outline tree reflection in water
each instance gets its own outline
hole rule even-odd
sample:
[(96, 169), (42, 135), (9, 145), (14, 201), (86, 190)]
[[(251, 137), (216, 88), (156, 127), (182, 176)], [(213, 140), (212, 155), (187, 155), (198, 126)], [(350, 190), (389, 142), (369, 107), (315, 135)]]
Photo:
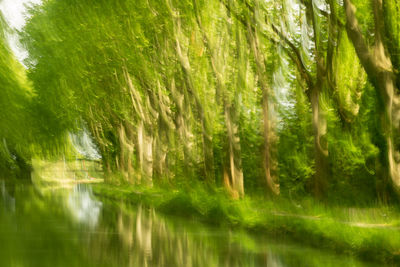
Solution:
[[(94, 197), (89, 186), (78, 185), (69, 189), (65, 188), (43, 191), (37, 190), (30, 184), (10, 183), (6, 185), (1, 181), (0, 214), (0, 266), (7, 266), (136, 266), (266, 266), (365, 266), (356, 260), (317, 250), (309, 249), (290, 243), (275, 243), (263, 237), (252, 235), (238, 229), (232, 230), (226, 227), (213, 227), (205, 225), (192, 219), (163, 216), (151, 208), (140, 205), (134, 206), (108, 200), (99, 200)], [(8, 207), (13, 203), (15, 212)]]

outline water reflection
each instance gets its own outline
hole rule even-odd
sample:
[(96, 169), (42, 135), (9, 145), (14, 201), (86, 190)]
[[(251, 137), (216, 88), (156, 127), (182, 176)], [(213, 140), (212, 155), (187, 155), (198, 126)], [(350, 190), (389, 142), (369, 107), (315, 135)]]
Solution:
[[(108, 203), (105, 207), (118, 210), (115, 216), (116, 228), (110, 227), (118, 231), (119, 252), (114, 255), (108, 253), (105, 260), (101, 254), (100, 262), (112, 258), (112, 262), (125, 266), (227, 266), (319, 266), (323, 265), (328, 266), (365, 266), (353, 258), (349, 258), (305, 248), (294, 244), (273, 243), (265, 238), (255, 236), (239, 230), (233, 231), (221, 228), (206, 226), (194, 221), (160, 215), (155, 210), (140, 205), (134, 208), (121, 203)], [(102, 237), (96, 240), (96, 244), (107, 243), (107, 230), (105, 230)], [(109, 226), (115, 224), (109, 221)], [(104, 229), (110, 229), (103, 225)], [(108, 244), (102, 244), (101, 248)]]
[(93, 228), (97, 226), (102, 206), (101, 202), (94, 199), (92, 191), (90, 187), (84, 184), (76, 184), (68, 195), (67, 207), (72, 217), (76, 219), (80, 223), (85, 224), (91, 228)]
[(126, 256), (120, 263), (124, 266), (283, 266), (276, 256), (267, 257), (274, 254), (269, 250), (261, 253), (255, 253), (255, 251), (248, 250), (239, 236), (229, 231), (225, 231), (221, 229), (211, 229), (194, 222), (186, 222), (178, 218), (173, 219), (158, 215), (153, 209), (144, 207), (140, 205), (135, 209), (130, 208), (123, 204), (119, 204), (119, 208), (116, 221), (117, 226), (118, 236), (122, 250)]
[[(6, 209), (12, 212), (15, 212), (15, 199), (12, 195), (12, 192), (14, 191), (9, 192), (10, 188), (7, 188), (6, 186), (6, 182), (3, 180), (0, 181), (0, 182), (2, 201), (3, 204)], [(13, 187), (11, 187), (11, 190), (13, 190)]]
[(243, 231), (206, 226), (198, 222), (181, 218), (163, 216), (152, 209), (144, 206), (130, 206), (122, 203), (105, 200), (100, 201), (93, 196), (90, 186), (77, 185), (71, 189), (48, 190), (45, 195), (30, 184), (6, 184), (3, 180), (0, 184), (1, 193), (0, 218), (0, 266), (205, 266), (365, 266), (354, 258), (345, 258), (326, 252), (304, 248), (295, 244), (272, 242), (263, 237), (252, 235)]

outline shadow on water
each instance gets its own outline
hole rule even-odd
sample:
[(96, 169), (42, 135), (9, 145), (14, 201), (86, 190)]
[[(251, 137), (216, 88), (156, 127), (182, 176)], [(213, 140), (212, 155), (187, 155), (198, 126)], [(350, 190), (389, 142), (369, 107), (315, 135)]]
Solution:
[(68, 189), (49, 190), (44, 193), (39, 191), (31, 184), (16, 183), (10, 184), (0, 180), (0, 266), (230, 266), (366, 266), (353, 258), (343, 257), (326, 252), (304, 248), (294, 244), (273, 242), (265, 238), (252, 235), (243, 231), (207, 226), (192, 220), (163, 216), (152, 209), (142, 206), (131, 206), (113, 201), (96, 199), (92, 193), (90, 185), (78, 184)]

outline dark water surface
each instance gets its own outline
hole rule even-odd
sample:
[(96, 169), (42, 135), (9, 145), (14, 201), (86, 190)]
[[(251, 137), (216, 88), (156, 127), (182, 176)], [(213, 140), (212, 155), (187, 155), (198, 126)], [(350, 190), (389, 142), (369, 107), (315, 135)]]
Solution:
[(51, 188), (45, 191), (41, 191), (31, 184), (5, 182), (0, 180), (0, 266), (153, 266), (284, 266), (368, 266), (355, 259), (304, 247), (300, 245), (287, 242), (278, 243), (243, 231), (207, 226), (195, 221), (161, 215), (152, 209), (141, 206), (131, 206), (99, 199), (93, 196), (89, 185), (76, 185), (70, 189), (62, 188)]

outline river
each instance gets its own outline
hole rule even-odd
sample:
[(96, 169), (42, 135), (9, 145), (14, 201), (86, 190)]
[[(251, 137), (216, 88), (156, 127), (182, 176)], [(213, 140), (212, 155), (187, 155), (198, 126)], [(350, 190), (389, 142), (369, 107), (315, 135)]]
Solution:
[(140, 205), (132, 206), (122, 203), (98, 198), (93, 195), (90, 185), (78, 184), (68, 187), (51, 187), (46, 190), (41, 190), (29, 182), (10, 182), (6, 180), (0, 180), (0, 266), (69, 266), (204, 266), (208, 267), (215, 266), (336, 266), (370, 266), (354, 258), (337, 255), (328, 251), (308, 248), (285, 240), (273, 241), (262, 235), (202, 224), (194, 220), (163, 215), (151, 208)]

